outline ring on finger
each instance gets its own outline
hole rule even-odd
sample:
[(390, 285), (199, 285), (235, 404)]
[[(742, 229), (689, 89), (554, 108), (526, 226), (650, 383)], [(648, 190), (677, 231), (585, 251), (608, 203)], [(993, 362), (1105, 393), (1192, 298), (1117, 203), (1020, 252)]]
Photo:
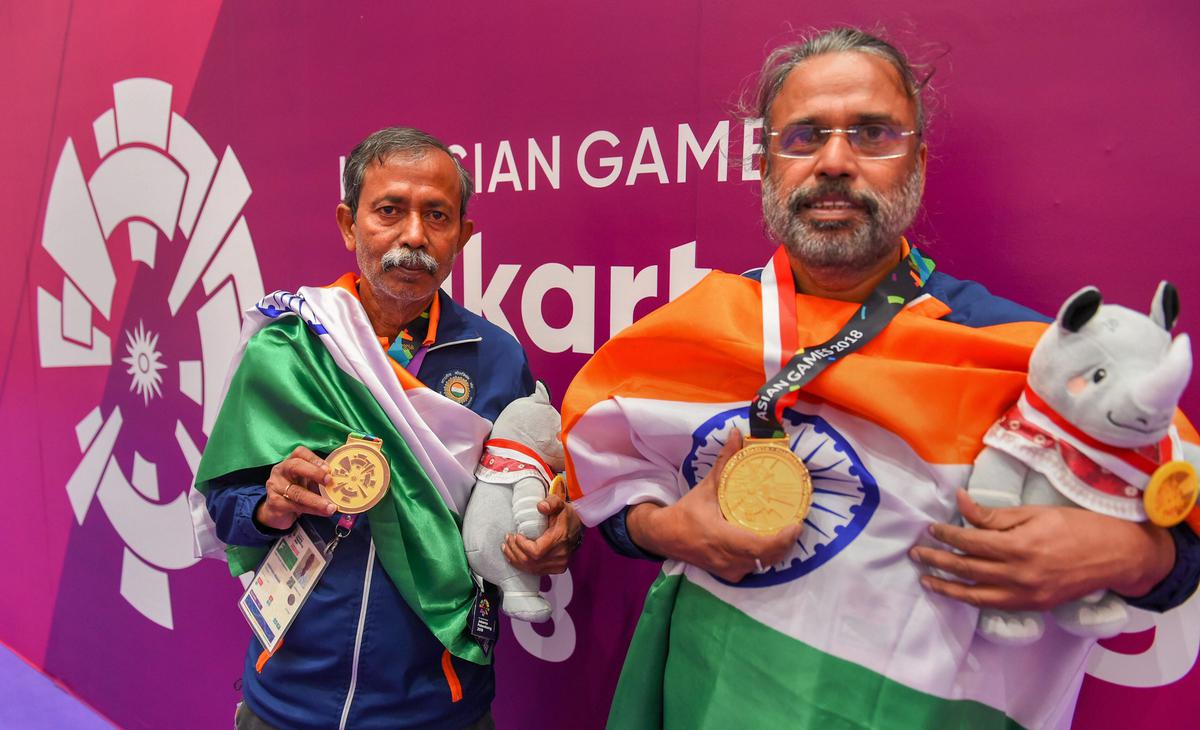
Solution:
[(289, 494), (291, 488), (296, 485), (289, 483), (285, 489), (282, 494), (285, 500), (291, 501)]

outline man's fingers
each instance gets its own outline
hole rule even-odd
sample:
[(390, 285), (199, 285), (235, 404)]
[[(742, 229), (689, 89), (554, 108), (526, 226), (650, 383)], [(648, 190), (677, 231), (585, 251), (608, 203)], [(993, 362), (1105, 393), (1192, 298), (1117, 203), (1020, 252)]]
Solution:
[(315, 484), (331, 484), (331, 479), (328, 467), (324, 462), (318, 459), (314, 462), (293, 455), (279, 465), (279, 472), (280, 476), (293, 482), (300, 482), (304, 480), (310, 480)]
[(526, 572), (526, 565), (522, 560), (516, 556), (515, 551), (507, 540), (501, 544), (501, 551), (506, 561), (513, 567)]
[(930, 526), (930, 531), (934, 538), (969, 555), (981, 558), (1001, 561), (1010, 560), (1015, 552), (1019, 552), (1023, 546), (1014, 545), (1012, 537), (1008, 532), (993, 530), (969, 528), (939, 523)]
[(751, 541), (745, 544), (748, 550), (748, 557), (756, 559), (763, 567), (781, 562), (790, 555), (802, 530), (802, 525), (789, 525), (770, 535), (761, 535), (742, 530), (750, 535)]
[(1019, 507), (1009, 508), (997, 508), (980, 505), (971, 500), (966, 490), (959, 489), (956, 495), (957, 505), (966, 522), (978, 528), (994, 530), (1007, 530), (1027, 520), (1028, 516), (1027, 512)]
[(1004, 563), (922, 546), (917, 546), (910, 551), (910, 557), (917, 562), (935, 569), (952, 574), (965, 581), (989, 585), (1004, 585), (1012, 583), (1012, 568)]
[(506, 556), (513, 565), (527, 566), (536, 561), (539, 556), (531, 555), (529, 548), (533, 548), (533, 542), (523, 536), (516, 534), (508, 534), (502, 546), (507, 549)]
[(566, 528), (560, 521), (549, 528), (539, 537), (533, 540), (518, 534), (515, 537), (525, 552), (535, 559), (541, 559), (546, 556), (553, 547), (560, 543), (565, 544)]
[(321, 458), (305, 446), (301, 445), (295, 448), (288, 458), (299, 458), (314, 464), (323, 464), (324, 462)]
[(739, 582), (753, 571), (757, 567), (752, 564), (744, 569), (740, 566), (726, 566), (714, 571), (717, 576), (726, 582), (735, 583)]
[(291, 508), (297, 512), (318, 515), (332, 515), (336, 510), (336, 506), (329, 500), (307, 487), (293, 482), (285, 484), (283, 489), (278, 492), (280, 496), (288, 502)]
[(714, 479), (719, 479), (729, 459), (742, 448), (743, 438), (740, 429), (734, 428), (730, 432), (725, 443), (720, 451), (710, 472)]
[(763, 553), (761, 562), (765, 565), (781, 562), (791, 553), (803, 529), (802, 523), (783, 528), (769, 538), (767, 549)]
[(566, 507), (566, 502), (560, 497), (556, 495), (549, 495), (537, 505), (538, 511), (542, 514), (551, 517), (561, 512)]
[(534, 546), (534, 542), (517, 534), (509, 534), (501, 547), (502, 553), (510, 565), (524, 572), (536, 575), (557, 574), (566, 571), (569, 559), (569, 553), (564, 542), (556, 543), (547, 550), (539, 554)]
[(719, 539), (725, 557), (709, 571), (728, 581), (736, 581), (760, 567), (764, 568), (784, 561), (791, 553), (802, 529), (801, 525), (790, 525), (771, 535), (761, 535), (739, 526), (724, 522)]
[(968, 585), (927, 575), (921, 578), (921, 584), (927, 589), (933, 592), (970, 605), (982, 608), (990, 608), (1011, 609), (1019, 605), (1013, 590), (991, 585)]

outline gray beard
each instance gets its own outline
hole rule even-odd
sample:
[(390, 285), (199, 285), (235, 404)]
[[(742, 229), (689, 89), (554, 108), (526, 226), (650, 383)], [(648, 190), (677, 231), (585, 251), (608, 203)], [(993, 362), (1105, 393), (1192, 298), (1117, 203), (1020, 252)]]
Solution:
[[(847, 277), (872, 271), (882, 260), (895, 254), (897, 240), (914, 218), (921, 202), (922, 174), (916, 165), (904, 182), (886, 193), (852, 192), (848, 182), (840, 178), (824, 181), (816, 186), (795, 188), (788, 194), (786, 203), (781, 202), (773, 179), (769, 175), (763, 178), (762, 202), (765, 226), (773, 239), (782, 243), (790, 255), (807, 269)], [(804, 205), (810, 201), (829, 194), (842, 194), (862, 207), (866, 220), (834, 221), (805, 221), (800, 214)]]

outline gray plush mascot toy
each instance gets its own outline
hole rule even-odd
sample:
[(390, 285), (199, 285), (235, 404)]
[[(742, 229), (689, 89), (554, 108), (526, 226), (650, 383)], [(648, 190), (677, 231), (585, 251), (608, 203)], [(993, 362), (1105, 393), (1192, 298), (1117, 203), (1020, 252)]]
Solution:
[[(1099, 290), (1087, 286), (1070, 297), (1036, 345), (1030, 359), (1027, 387), (1017, 402), (987, 433), (967, 486), (972, 500), (985, 506), (1006, 507), (1027, 504), (1076, 506), (1131, 521), (1151, 520), (1160, 525), (1177, 524), (1191, 513), (1197, 495), (1195, 464), (1200, 463), (1200, 448), (1181, 442), (1172, 420), (1193, 366), (1188, 335), (1170, 336), (1179, 311), (1178, 295), (1172, 285), (1162, 281), (1154, 296), (1149, 317), (1117, 305), (1103, 305)], [(1127, 607), (1117, 595), (1102, 591), (1057, 606), (1052, 612), (1058, 624), (1068, 632), (1085, 637), (1108, 637), (1120, 632), (1127, 619)], [(981, 612), (977, 633), (1002, 644), (1025, 644), (1038, 640), (1045, 628), (1040, 612), (1011, 612), (989, 609)]]
[(500, 549), (506, 534), (515, 532), (534, 540), (547, 529), (547, 519), (536, 508), (546, 496), (555, 475), (564, 469), (564, 452), (559, 438), (561, 416), (552, 405), (546, 387), (540, 381), (532, 395), (512, 401), (497, 417), (476, 474), (476, 483), (465, 513), (463, 535), (469, 565), (476, 574), (499, 587), (503, 594), (501, 610), (512, 618), (532, 622), (543, 622), (550, 617), (551, 607), (539, 592), (539, 577), (518, 571), (508, 563)]

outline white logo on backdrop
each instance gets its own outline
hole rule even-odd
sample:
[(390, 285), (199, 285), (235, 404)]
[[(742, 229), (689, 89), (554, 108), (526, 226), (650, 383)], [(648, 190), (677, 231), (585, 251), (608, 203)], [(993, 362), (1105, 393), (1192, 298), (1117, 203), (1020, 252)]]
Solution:
[(1097, 645), (1089, 658), (1087, 673), (1114, 684), (1144, 688), (1162, 686), (1175, 682), (1187, 675), (1200, 655), (1200, 591), (1182, 605), (1164, 614), (1156, 614), (1134, 608), (1130, 609), (1131, 619), (1123, 632), (1130, 633), (1153, 631), (1152, 643), (1143, 651), (1136, 654), (1119, 653)]
[[(252, 190), (231, 148), (226, 148), (220, 160), (196, 130), (171, 108), (172, 85), (159, 80), (137, 77), (114, 84), (114, 106), (94, 120), (93, 130), (100, 162), (86, 181), (72, 138), (66, 141), (56, 168), (47, 203), (42, 245), (63, 272), (61, 295), (37, 288), (37, 320), (40, 360), (42, 368), (94, 367), (107, 369), (113, 378), (127, 378), (133, 408), (166, 409), (169, 415), (199, 408), (206, 438), (217, 416), (221, 388), (238, 341), (242, 310), (262, 297), (263, 287), (255, 251), (242, 210)], [(85, 414), (74, 429), (82, 456), (65, 486), (77, 521), (82, 525), (95, 499), (125, 544), (119, 593), (146, 618), (169, 629), (173, 627), (168, 571), (185, 569), (196, 562), (187, 494), (200, 458), (200, 447), (181, 419), (175, 418), (173, 438), (190, 472), (160, 473), (156, 463), (142, 455), (150, 443), (138, 429), (138, 414), (123, 413), (119, 404), (105, 414), (99, 404), (79, 404)], [(119, 272), (168, 276), (167, 316), (156, 332), (138, 318), (141, 312), (113, 312)], [(167, 325), (173, 333), (194, 332), (202, 354), (200, 360), (176, 359), (159, 345)], [(157, 247), (162, 240), (171, 246), (177, 232), (185, 247), (177, 271), (155, 268)], [(121, 439), (133, 439), (132, 473), (126, 476), (112, 452)], [(123, 225), (128, 234), (130, 266), (114, 266), (114, 256), (123, 263), (125, 253), (109, 249), (110, 241)], [(164, 371), (175, 369), (178, 394), (164, 388)], [(160, 501), (160, 479), (179, 492), (171, 501)], [(137, 325), (122, 329), (114, 314)], [(187, 298), (199, 283), (204, 296)]]

